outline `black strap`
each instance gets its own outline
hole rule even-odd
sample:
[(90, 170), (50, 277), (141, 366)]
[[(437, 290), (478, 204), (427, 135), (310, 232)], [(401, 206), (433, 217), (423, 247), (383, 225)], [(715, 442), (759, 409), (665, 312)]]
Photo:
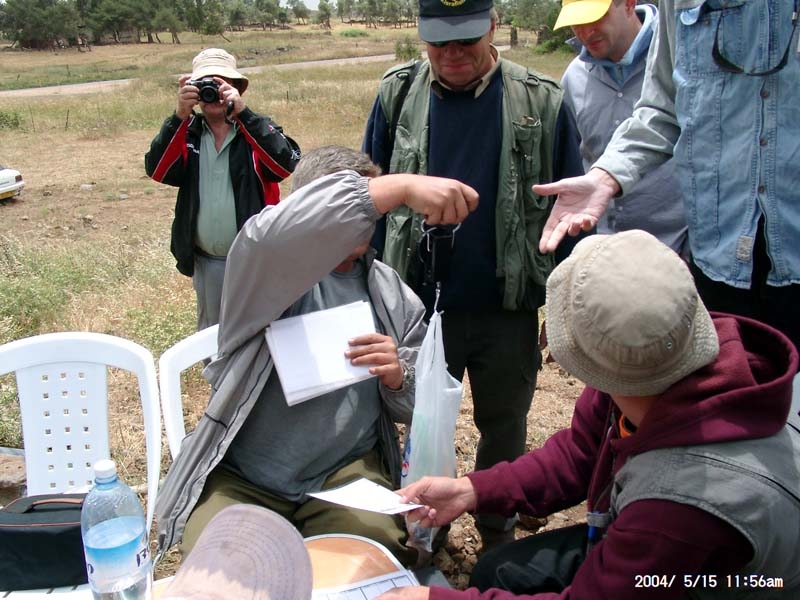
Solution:
[(418, 256), (423, 265), (423, 285), (429, 285), (443, 282), (448, 274), (455, 234), (459, 226), (427, 226), (423, 221), (422, 226), (422, 234), (419, 241)]
[(37, 495), (20, 498), (3, 507), (1, 511), (12, 514), (23, 514), (40, 510), (45, 510), (52, 509), (58, 506), (71, 505), (80, 507), (85, 499), (86, 494), (82, 493), (78, 494), (67, 494)]

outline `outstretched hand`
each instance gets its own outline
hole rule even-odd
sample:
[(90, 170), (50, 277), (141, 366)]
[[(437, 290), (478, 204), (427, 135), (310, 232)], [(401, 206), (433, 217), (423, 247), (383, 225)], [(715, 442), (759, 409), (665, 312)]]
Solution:
[(539, 249), (542, 253), (553, 252), (566, 235), (576, 236), (582, 231), (588, 231), (592, 229), (606, 210), (611, 200), (620, 190), (619, 184), (605, 171), (594, 167), (584, 176), (568, 178), (552, 183), (532, 186), (534, 193), (543, 196), (556, 195), (557, 199), (546, 222), (539, 244)]
[(478, 206), (478, 194), (473, 188), (454, 179), (408, 174), (389, 174), (369, 180), (369, 190), (376, 207), (381, 213), (385, 213), (403, 204), (424, 216), (426, 223), (430, 225), (461, 223)]
[(395, 492), (401, 496), (401, 502), (421, 504), (426, 506), (409, 512), (407, 517), (412, 521), (418, 521), (422, 527), (439, 527), (449, 523), (464, 513), (475, 509), (477, 498), (471, 481), (467, 478), (433, 477), (427, 476)]

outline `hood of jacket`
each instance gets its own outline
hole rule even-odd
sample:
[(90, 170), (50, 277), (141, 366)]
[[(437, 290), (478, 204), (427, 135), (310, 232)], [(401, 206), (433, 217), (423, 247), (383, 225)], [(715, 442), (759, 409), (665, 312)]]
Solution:
[(792, 401), (792, 386), (798, 363), (798, 352), (787, 338), (773, 328), (751, 319), (712, 312), (720, 343), (720, 353), (715, 361), (675, 384), (662, 394), (641, 422), (636, 435), (610, 441), (616, 454), (622, 458), (660, 448), (714, 443), (767, 437), (776, 433), (785, 425)]

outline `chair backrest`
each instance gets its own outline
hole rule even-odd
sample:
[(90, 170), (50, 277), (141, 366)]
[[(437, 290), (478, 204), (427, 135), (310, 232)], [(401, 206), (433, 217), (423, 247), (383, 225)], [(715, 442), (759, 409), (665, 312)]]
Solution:
[(159, 384), (164, 424), (169, 448), (173, 461), (179, 452), (181, 442), (186, 434), (182, 408), (181, 387), (181, 373), (188, 368), (205, 359), (213, 358), (217, 352), (217, 345), (218, 325), (214, 325), (189, 336), (178, 342), (163, 353), (159, 359)]
[(136, 375), (142, 404), (147, 458), (147, 516), (148, 532), (152, 521), (160, 474), (161, 434), (157, 379), (154, 359), (149, 350), (129, 340), (105, 334), (84, 332), (62, 332), (39, 335), (14, 341), (0, 346), (0, 375), (15, 372), (20, 405), (27, 476), (27, 493), (31, 495), (63, 492), (91, 486), (93, 479), (93, 465), (96, 460), (109, 457), (107, 367), (120, 368)]

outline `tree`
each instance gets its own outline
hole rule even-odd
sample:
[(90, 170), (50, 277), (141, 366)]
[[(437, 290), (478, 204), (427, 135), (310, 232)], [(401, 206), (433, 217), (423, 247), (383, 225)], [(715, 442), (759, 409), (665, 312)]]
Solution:
[(64, 40), (75, 40), (78, 36), (80, 17), (74, 3), (69, 0), (6, 0), (0, 7), (0, 31), (9, 39), (18, 43), (21, 47), (42, 49), (56, 47)]
[(316, 18), (317, 23), (323, 27), (327, 29), (331, 29), (331, 25), (330, 21), (332, 14), (332, 10), (328, 0), (319, 0), (318, 8)]
[(245, 5), (241, 0), (237, 0), (228, 6), (227, 11), (227, 22), (231, 30), (243, 30), (245, 25), (247, 22), (247, 9)]
[(255, 12), (257, 20), (265, 31), (268, 26), (270, 30), (279, 20), (279, 14), (280, 10), (277, 0), (255, 0)]
[(288, 6), (293, 13), (298, 23), (305, 25), (309, 17), (310, 12), (302, 0), (288, 0)]
[(181, 44), (178, 33), (183, 30), (183, 24), (173, 8), (162, 6), (155, 13), (151, 21), (152, 30), (159, 31), (166, 30), (170, 32), (173, 44)]

